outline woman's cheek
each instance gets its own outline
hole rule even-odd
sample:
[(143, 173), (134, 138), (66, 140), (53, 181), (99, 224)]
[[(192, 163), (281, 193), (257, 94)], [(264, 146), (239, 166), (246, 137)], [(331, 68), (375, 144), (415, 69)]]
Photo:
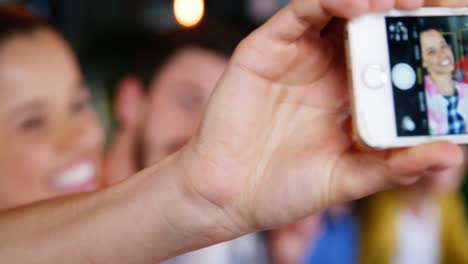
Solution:
[(8, 158), (4, 154), (0, 155), (0, 208), (5, 207), (17, 206), (23, 204), (51, 197), (53, 194), (49, 193), (47, 188), (48, 180), (48, 176), (52, 167), (46, 151), (23, 147), (22, 151), (12, 150)]

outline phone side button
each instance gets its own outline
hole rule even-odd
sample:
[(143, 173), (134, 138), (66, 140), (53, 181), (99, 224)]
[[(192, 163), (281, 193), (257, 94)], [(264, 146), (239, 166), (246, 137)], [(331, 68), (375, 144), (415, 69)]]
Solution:
[(365, 86), (372, 89), (379, 89), (381, 88), (387, 83), (388, 79), (387, 75), (382, 67), (376, 64), (371, 64), (373, 65), (366, 66), (362, 72), (362, 80)]

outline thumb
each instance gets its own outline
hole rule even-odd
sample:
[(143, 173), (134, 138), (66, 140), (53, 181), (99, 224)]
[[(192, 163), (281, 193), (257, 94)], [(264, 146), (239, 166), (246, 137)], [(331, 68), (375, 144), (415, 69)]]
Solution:
[(461, 149), (456, 145), (446, 142), (439, 142), (406, 149), (392, 150), (380, 152), (358, 152), (349, 154), (345, 154), (343, 158), (338, 161), (334, 171), (333, 178), (339, 180), (337, 193), (343, 193), (345, 197), (336, 197), (340, 201), (358, 199), (371, 194), (393, 187), (413, 184), (421, 178), (430, 174), (444, 174), (452, 171), (462, 164), (463, 160), (463, 154)]

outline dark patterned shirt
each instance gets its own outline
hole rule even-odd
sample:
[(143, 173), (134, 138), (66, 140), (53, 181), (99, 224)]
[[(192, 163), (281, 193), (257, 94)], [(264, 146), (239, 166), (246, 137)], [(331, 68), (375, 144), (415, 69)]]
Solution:
[(444, 97), (448, 102), (447, 110), (448, 126), (448, 130), (447, 134), (450, 135), (461, 134), (465, 134), (466, 132), (465, 120), (463, 118), (458, 112), (457, 110), (459, 102), (459, 98), (457, 90), (456, 89), (454, 95), (450, 96), (444, 96)]

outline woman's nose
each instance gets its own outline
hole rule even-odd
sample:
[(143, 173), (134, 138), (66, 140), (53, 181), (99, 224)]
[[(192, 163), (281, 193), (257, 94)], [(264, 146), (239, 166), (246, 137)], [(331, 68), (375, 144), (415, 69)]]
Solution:
[(53, 139), (54, 145), (57, 150), (61, 152), (66, 152), (71, 150), (79, 146), (83, 136), (84, 132), (83, 128), (77, 124), (69, 121), (61, 122), (61, 125), (56, 127), (53, 132)]
[(448, 50), (440, 49), (438, 52), (439, 56), (445, 56), (450, 52)]
[(53, 133), (54, 137), (53, 139), (57, 150), (62, 152), (81, 151), (86, 152), (99, 150), (104, 143), (104, 133), (94, 112), (89, 114), (75, 118), (68, 116), (63, 116), (55, 128)]

